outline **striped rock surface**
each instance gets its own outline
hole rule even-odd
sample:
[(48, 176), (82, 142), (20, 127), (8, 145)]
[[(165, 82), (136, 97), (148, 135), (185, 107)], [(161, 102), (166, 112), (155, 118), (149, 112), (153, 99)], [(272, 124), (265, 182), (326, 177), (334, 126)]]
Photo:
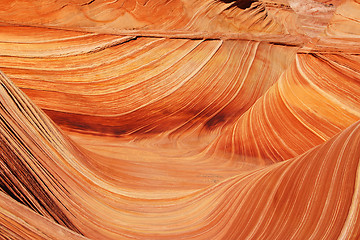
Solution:
[(6, 0), (0, 4), (0, 239), (360, 239), (360, 20), (360, 2), (356, 0), (341, 1), (249, 0), (223, 1), (217, 0), (195, 1), (182, 0), (162, 1), (96, 1)]

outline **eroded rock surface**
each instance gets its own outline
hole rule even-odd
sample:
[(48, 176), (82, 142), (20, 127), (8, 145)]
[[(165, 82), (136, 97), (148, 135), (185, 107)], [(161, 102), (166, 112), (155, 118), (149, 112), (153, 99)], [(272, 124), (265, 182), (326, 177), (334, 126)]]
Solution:
[(9, 239), (360, 239), (360, 233), (360, 28), (360, 4), (357, 0), (346, 1), (246, 0), (99, 1), (40, 1), (0, 1), (0, 238)]

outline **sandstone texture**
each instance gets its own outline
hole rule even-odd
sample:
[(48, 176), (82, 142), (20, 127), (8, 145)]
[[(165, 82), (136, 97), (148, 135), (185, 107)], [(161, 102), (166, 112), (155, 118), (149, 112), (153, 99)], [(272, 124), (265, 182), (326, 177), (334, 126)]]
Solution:
[(129, 0), (37, 0), (0, 0), (0, 239), (240, 239), (325, 239), (360, 239), (360, 1), (356, 0)]

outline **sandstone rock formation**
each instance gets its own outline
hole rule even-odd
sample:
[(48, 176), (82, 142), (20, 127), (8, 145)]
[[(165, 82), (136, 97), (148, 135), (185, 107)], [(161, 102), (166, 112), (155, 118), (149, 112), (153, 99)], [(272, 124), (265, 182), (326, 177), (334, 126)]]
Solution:
[(360, 1), (235, 0), (101, 1), (6, 0), (0, 3), (0, 239), (360, 239)]

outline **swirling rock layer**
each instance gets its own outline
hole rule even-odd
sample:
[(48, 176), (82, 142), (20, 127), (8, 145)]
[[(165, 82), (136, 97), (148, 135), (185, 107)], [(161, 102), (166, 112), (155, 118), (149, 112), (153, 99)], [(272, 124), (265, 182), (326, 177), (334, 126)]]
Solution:
[(358, 20), (360, 5), (357, 1), (311, 1), (303, 2), (274, 0), (258, 1), (189, 1), (185, 0), (163, 1), (25, 1), (2, 1), (0, 9), (0, 237), (4, 239), (360, 239), (360, 231), (360, 25)]

